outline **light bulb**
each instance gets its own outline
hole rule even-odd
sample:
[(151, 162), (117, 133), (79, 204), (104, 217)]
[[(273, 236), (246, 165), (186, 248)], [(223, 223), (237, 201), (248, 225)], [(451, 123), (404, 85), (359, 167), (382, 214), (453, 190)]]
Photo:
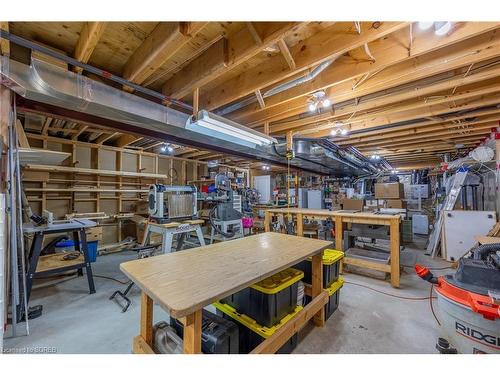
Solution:
[(396, 174), (398, 172), (396, 170), (392, 170), (391, 172), (392, 174)]
[(341, 135), (342, 135), (344, 136), (348, 134), (348, 130), (346, 128), (342, 128), (340, 131)]
[(322, 104), (323, 108), (326, 108), (330, 106), (331, 105), (331, 101), (327, 98), (324, 100), (323, 100)]
[(174, 151), (174, 150), (172, 146), (168, 146), (167, 149), (168, 152), (171, 153)]
[(447, 34), (451, 29), (451, 21), (450, 23), (449, 21), (439, 25), (439, 27), (435, 30), (435, 34), (439, 36), (442, 36)]
[(330, 133), (332, 136), (336, 136), (337, 134), (337, 129), (332, 129)]
[(166, 146), (162, 146), (161, 148), (161, 152), (165, 152), (167, 150)]
[(309, 111), (314, 112), (316, 109), (316, 103), (310, 103), (308, 107), (309, 109)]
[(431, 28), (433, 26), (434, 22), (418, 22), (418, 25), (421, 30), (427, 30)]

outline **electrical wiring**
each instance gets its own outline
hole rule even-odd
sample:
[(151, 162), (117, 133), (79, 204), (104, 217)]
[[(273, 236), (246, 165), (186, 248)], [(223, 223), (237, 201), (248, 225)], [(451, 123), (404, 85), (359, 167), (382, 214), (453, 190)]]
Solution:
[(435, 319), (439, 326), (441, 326), (441, 324), (435, 313), (432, 302), (432, 299), (435, 298), (432, 294), (433, 294), (433, 289), (434, 285), (432, 284), (431, 283), (429, 298), (429, 303), (431, 311)]
[(112, 277), (102, 275), (98, 275), (94, 274), (93, 276), (99, 278), (107, 279), (113, 281), (117, 282), (124, 285), (128, 284), (130, 281), (131, 280), (122, 281)]
[(366, 285), (353, 282), (349, 281), (344, 281), (344, 284), (349, 284), (358, 286), (363, 287), (376, 292), (382, 294), (392, 297), (407, 300), (418, 301), (429, 300), (427, 299), (438, 298), (433, 296), (431, 297), (415, 297), (403, 296), (397, 295), (379, 290)]

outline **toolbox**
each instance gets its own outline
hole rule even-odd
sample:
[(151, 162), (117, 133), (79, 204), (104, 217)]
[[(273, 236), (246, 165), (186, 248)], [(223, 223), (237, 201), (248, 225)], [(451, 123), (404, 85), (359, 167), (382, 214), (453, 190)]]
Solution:
[[(340, 264), (340, 260), (344, 257), (344, 253), (342, 251), (330, 249), (325, 249), (323, 256), (323, 288), (327, 288), (331, 284), (337, 280), (339, 276)], [(310, 284), (312, 283), (312, 257), (307, 259), (295, 265), (294, 267), (304, 272), (304, 277), (302, 281), (305, 283)]]
[[(325, 312), (325, 322), (337, 309), (339, 304), (340, 290), (344, 283), (344, 279), (340, 276), (337, 281), (336, 281), (326, 289), (329, 295), (329, 299), (328, 303), (324, 306)], [(308, 304), (311, 300), (311, 296), (305, 296), (305, 304)]]
[[(236, 311), (232, 306), (218, 302), (213, 304), (221, 315), (225, 318), (230, 319), (238, 325), (239, 331), (239, 354), (248, 354), (266, 339), (270, 337), (284, 324), (294, 317), (297, 313), (304, 308), (301, 306), (296, 306), (292, 313), (285, 316), (279, 323), (272, 327), (267, 327), (260, 325), (253, 319), (248, 316)], [(298, 333), (296, 333), (275, 353), (280, 354), (289, 354), (296, 348), (298, 341)]]
[[(202, 317), (202, 352), (206, 354), (239, 354), (239, 332), (238, 325), (232, 321), (219, 316), (206, 310), (203, 310)], [(170, 320), (170, 324), (175, 330), (180, 337), (183, 337), (183, 324), (176, 319), (172, 318)]]
[(298, 283), (304, 276), (304, 272), (291, 268), (289, 268), (278, 273), (255, 284), (223, 299), (219, 302), (227, 304), (235, 309), (240, 313), (248, 316), (255, 320), (258, 324), (268, 327), (272, 327), (279, 323), (284, 317), (294, 311), (297, 305)]

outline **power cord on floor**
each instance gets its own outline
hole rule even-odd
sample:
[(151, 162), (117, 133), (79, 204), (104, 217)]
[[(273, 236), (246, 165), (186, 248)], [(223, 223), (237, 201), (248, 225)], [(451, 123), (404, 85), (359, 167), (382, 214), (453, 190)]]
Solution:
[(431, 299), (436, 297), (430, 296), (432, 297), (415, 297), (403, 296), (397, 295), (379, 290), (366, 285), (353, 282), (349, 281), (344, 281), (345, 284), (350, 284), (366, 288), (381, 294), (396, 298), (408, 300), (418, 301)]
[[(455, 267), (451, 266), (446, 266), (442, 267), (425, 267), (428, 269), (432, 271), (438, 270), (455, 269)], [(413, 270), (414, 268), (414, 266), (407, 266), (403, 265), (402, 267), (405, 268), (409, 268)]]
[(432, 294), (433, 294), (433, 290), (434, 284), (431, 284), (430, 290), (429, 301), (431, 311), (435, 319), (439, 326), (441, 326), (441, 324), (435, 313), (433, 306), (432, 299), (435, 298)]
[(438, 325), (441, 326), (441, 324), (434, 310), (432, 300), (438, 298), (434, 296), (433, 295), (433, 289), (434, 285), (432, 284), (431, 283), (430, 293), (428, 297), (415, 297), (401, 296), (385, 292), (371, 287), (366, 285), (348, 281), (344, 281), (345, 284), (349, 284), (358, 286), (363, 287), (376, 292), (379, 293), (392, 297), (406, 300), (419, 301), (425, 300), (429, 300), (429, 303), (431, 311)]

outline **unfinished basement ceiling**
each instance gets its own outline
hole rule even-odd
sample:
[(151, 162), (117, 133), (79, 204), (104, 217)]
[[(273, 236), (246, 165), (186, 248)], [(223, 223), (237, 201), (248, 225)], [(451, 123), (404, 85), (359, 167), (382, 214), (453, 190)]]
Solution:
[[(216, 111), (229, 106), (241, 107), (225, 115), (230, 119), (275, 136), (282, 136), (290, 130), (297, 133), (306, 132), (308, 138), (326, 138), (344, 147), (355, 146), (367, 157), (376, 154), (383, 155), (393, 166), (415, 167), (439, 163), (442, 153), (463, 152), (474, 146), (496, 126), (500, 116), (498, 84), (500, 51), (499, 22), (455, 22), (447, 35), (437, 35), (431, 30), (421, 31), (416, 23), (396, 22), (217, 22), (199, 23), (115, 22), (107, 23), (57, 22), (51, 23), (11, 22), (7, 25), (12, 33), (56, 49), (74, 57), (78, 46), (83, 44), (87, 48), (81, 60), (115, 74), (131, 77), (134, 82), (190, 103), (196, 86), (200, 89), (200, 108)], [(265, 92), (308, 74), (311, 70), (328, 61), (327, 67), (313, 79), (271, 96), (257, 99)], [(333, 103), (331, 107), (310, 113), (306, 105), (312, 94), (322, 89)], [(351, 135), (347, 137), (331, 137), (330, 132), (337, 121), (349, 128)], [(99, 30), (97, 37), (90, 41), (85, 38), (85, 30)], [(214, 151), (200, 156), (206, 160), (221, 153)], [(112, 144), (121, 138), (117, 136), (105, 141)], [(159, 40), (156, 35), (168, 35), (167, 39)], [(238, 104), (246, 98), (248, 102), (245, 106)]]

